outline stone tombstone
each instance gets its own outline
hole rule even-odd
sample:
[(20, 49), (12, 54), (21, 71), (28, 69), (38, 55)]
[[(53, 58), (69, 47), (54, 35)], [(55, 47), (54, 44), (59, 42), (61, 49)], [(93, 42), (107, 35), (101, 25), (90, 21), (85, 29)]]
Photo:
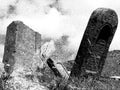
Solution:
[(50, 68), (54, 73), (56, 77), (58, 77), (62, 78), (62, 76), (58, 69), (56, 67), (54, 61), (50, 58), (48, 58), (47, 61), (47, 63)]
[(5, 45), (4, 52), (3, 61), (5, 70), (7, 74), (11, 74), (12, 73), (14, 69), (21, 67), (28, 68), (32, 68), (31, 65), (33, 62), (33, 57), (37, 50), (40, 49), (41, 43), (41, 35), (37, 32), (34, 31), (30, 28), (24, 24), (20, 21), (13, 21), (7, 28), (6, 36)]
[[(74, 90), (70, 88), (72, 87), (76, 90), (80, 90), (84, 88), (85, 89), (90, 89), (92, 84), (96, 86), (95, 82), (94, 84), (92, 83), (96, 81), (102, 76), (100, 76), (104, 65), (107, 54), (108, 51), (114, 35), (117, 28), (118, 22), (118, 17), (115, 11), (111, 9), (107, 8), (99, 8), (95, 10), (94, 10), (90, 18), (85, 31), (79, 48), (75, 59), (74, 64), (71, 71), (70, 76), (66, 84), (60, 86), (65, 88), (61, 90)], [(90, 83), (90, 87), (89, 85)]]
[(73, 77), (78, 77), (86, 74), (89, 73), (96, 75), (100, 75), (102, 71), (104, 65), (108, 50), (116, 30), (118, 23), (118, 18), (116, 12), (114, 10), (106, 8), (99, 8), (94, 11), (93, 12), (90, 18), (85, 31), (79, 48), (77, 55), (75, 59), (75, 61), (70, 75), (71, 79)]
[(68, 72), (65, 67), (61, 62), (55, 62), (50, 58), (48, 58), (47, 61), (47, 63), (50, 68), (54, 73), (56, 77), (63, 78), (66, 80), (68, 80), (69, 76)]

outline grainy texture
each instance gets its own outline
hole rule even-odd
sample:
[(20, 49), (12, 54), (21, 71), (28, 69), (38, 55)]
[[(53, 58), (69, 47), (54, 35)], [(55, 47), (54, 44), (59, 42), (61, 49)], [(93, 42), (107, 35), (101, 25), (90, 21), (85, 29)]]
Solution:
[[(66, 87), (65, 90), (119, 90), (120, 88), (120, 80), (112, 79), (111, 80), (110, 76), (120, 76), (120, 70), (119, 72), (120, 65), (119, 67), (120, 57), (120, 52), (119, 50), (116, 50), (108, 52), (104, 67), (103, 69), (100, 77), (94, 77), (91, 75), (87, 75), (82, 78), (83, 77), (79, 78), (71, 78), (74, 80), (69, 82), (68, 83), (67, 89)], [(69, 62), (65, 62), (64, 64), (67, 68), (67, 70), (69, 70), (73, 68), (71, 67), (75, 64), (73, 62), (75, 61), (67, 61)]]
[[(40, 51), (41, 47), (41, 35), (28, 27), (21, 22), (19, 21), (15, 21), (10, 24), (7, 29), (5, 45), (5, 50), (3, 60), (5, 71), (9, 77), (3, 77), (7, 79), (4, 83), (3, 78), (0, 79), (1, 84), (0, 87), (2, 90), (3, 86), (2, 88), (1, 86), (5, 85), (4, 89), (7, 90), (64, 90), (115, 90), (119, 90), (120, 86), (120, 81), (114, 79), (110, 79), (108, 73), (110, 72), (109, 70), (107, 74), (104, 72), (106, 71), (102, 72), (103, 67), (108, 50), (117, 26), (118, 21), (117, 20), (117, 16), (115, 12), (113, 10), (100, 8), (93, 12), (89, 22), (82, 40), (81, 45), (78, 51), (78, 54), (76, 58), (75, 63), (69, 61), (65, 63), (64, 64), (68, 71), (70, 72), (72, 67), (72, 71), (72, 72), (70, 77), (68, 81), (64, 78), (62, 78), (56, 75), (55, 77), (54, 73), (50, 70), (49, 65), (42, 61), (45, 61), (45, 55), (49, 57), (56, 49), (54, 49), (54, 41), (50, 44), (46, 44), (45, 46), (45, 50), (48, 49), (44, 54)], [(101, 74), (101, 71), (103, 76), (92, 75), (91, 73), (86, 73), (84, 72), (88, 69), (89, 69), (98, 73), (99, 74)], [(102, 58), (99, 59), (91, 56), (90, 51), (96, 54)], [(101, 34), (102, 30), (106, 30), (105, 34), (106, 33), (108, 33), (107, 37), (102, 37), (103, 34)], [(98, 41), (101, 39), (105, 41), (106, 42)], [(57, 47), (62, 47), (62, 44), (57, 46)], [(57, 48), (59, 52), (62, 48)], [(109, 61), (108, 60), (107, 64), (109, 68)], [(59, 55), (63, 52), (61, 52), (57, 54)], [(58, 69), (60, 69), (59, 65), (58, 64)], [(92, 47), (93, 45), (92, 50), (91, 49), (91, 45)], [(73, 69), (72, 66), (73, 64), (74, 64)], [(60, 42), (57, 42), (56, 45)], [(83, 73), (82, 77), (81, 73)], [(65, 88), (62, 86), (66, 86)], [(62, 70), (60, 73), (63, 72)], [(64, 55), (67, 56), (67, 54)], [(62, 42), (61, 40), (60, 43)], [(44, 42), (43, 45), (44, 47)], [(44, 52), (44, 48), (43, 51)]]
[(3, 62), (5, 65), (9, 64), (9, 69), (7, 69), (6, 65), (5, 68), (5, 69), (7, 73), (12, 73), (13, 69), (15, 69), (19, 67), (19, 65), (20, 65), (27, 68), (31, 65), (33, 61), (33, 57), (35, 53), (35, 49), (39, 49), (41, 40), (41, 35), (31, 29), (22, 23), (23, 22), (17, 21), (15, 21), (11, 23), (7, 28), (6, 39), (5, 44), (5, 48), (4, 53)]
[[(20, 78), (18, 76), (22, 75), (23, 76), (19, 79), (24, 79), (23, 77), (28, 74), (29, 75), (33, 75), (36, 70), (38, 65), (39, 66), (41, 64), (41, 60), (39, 54), (40, 56), (41, 39), (41, 35), (38, 33), (34, 31), (27, 26), (25, 25), (20, 21), (13, 21), (7, 28), (5, 44), (4, 55), (3, 59), (4, 67), (6, 74), (11, 76), (13, 78), (11, 79), (10, 79), (6, 82), (12, 83), (12, 79), (13, 81), (16, 77)], [(17, 80), (16, 81), (17, 83)]]
[[(82, 87), (86, 87), (83, 89), (88, 90), (96, 90), (91, 86), (92, 82), (94, 82), (94, 78), (101, 78), (99, 77), (101, 74), (102, 70), (105, 63), (105, 59), (106, 59), (109, 48), (109, 47), (111, 43), (117, 27), (118, 23), (118, 18), (116, 12), (113, 10), (105, 8), (98, 8), (92, 13), (89, 21), (82, 39), (77, 55), (72, 69), (71, 68), (71, 73), (66, 86), (67, 88), (65, 88), (66, 90), (69, 86), (70, 85), (74, 85), (71, 87), (75, 87), (79, 88), (75, 90), (80, 90)], [(94, 84), (99, 81), (98, 80), (92, 85), (94, 85), (97, 87), (99, 87)], [(109, 90), (109, 88), (102, 88), (105, 89), (105, 90), (107, 89)], [(70, 87), (69, 89), (67, 90), (70, 90)], [(72, 90), (74, 90), (75, 89), (71, 89)]]
[(81, 42), (80, 47), (77, 54), (75, 61), (75, 63), (72, 70), (71, 75), (72, 76), (78, 77), (85, 74), (87, 70), (94, 71), (95, 73), (100, 75), (103, 68), (104, 64), (108, 51), (110, 45), (115, 32), (117, 27), (118, 22), (118, 18), (114, 10), (103, 8), (99, 8), (94, 11), (93, 12), (88, 23), (87, 27), (83, 36), (83, 38)]

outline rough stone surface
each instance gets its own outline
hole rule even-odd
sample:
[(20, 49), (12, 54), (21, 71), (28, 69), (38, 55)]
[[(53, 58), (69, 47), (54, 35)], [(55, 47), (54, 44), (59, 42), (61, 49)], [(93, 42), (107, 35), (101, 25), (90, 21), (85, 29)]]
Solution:
[(27, 26), (22, 23), (23, 22), (17, 21), (13, 21), (7, 28), (6, 36), (5, 47), (4, 53), (3, 62), (5, 65), (5, 71), (10, 74), (11, 73), (12, 73), (14, 69), (16, 69), (20, 66), (22, 66), (26, 68), (30, 68), (33, 61), (33, 57), (36, 52), (36, 50), (40, 48), (41, 36), (41, 35), (31, 29)]
[(47, 61), (48, 66), (49, 66), (56, 76), (56, 77), (65, 78), (63, 79), (68, 80), (69, 76), (68, 72), (62, 63), (58, 62), (59, 63), (54, 62), (50, 57)]
[(117, 15), (114, 10), (109, 9), (105, 8), (97, 8), (92, 14), (89, 21), (82, 40), (76, 57), (74, 65), (72, 70), (71, 75), (72, 76), (78, 77), (82, 75), (90, 72), (91, 73), (99, 74), (100, 75), (103, 68), (104, 64), (108, 51), (110, 45), (112, 40), (117, 27), (118, 22), (118, 18)]
[(7, 28), (5, 44), (3, 60), (5, 73), (6, 74), (5, 77), (3, 75), (2, 81), (4, 84), (4, 86), (3, 86), (5, 90), (14, 90), (12, 89), (19, 90), (17, 89), (22, 90), (48, 90), (44, 86), (39, 84), (39, 80), (37, 78), (38, 73), (40, 73), (41, 72), (36, 73), (37, 68), (42, 64), (41, 57), (40, 57), (41, 39), (41, 35), (37, 32), (34, 31), (20, 21), (13, 21)]
[[(92, 85), (93, 80), (94, 82), (94, 78), (99, 77), (101, 74), (103, 67), (105, 63), (105, 59), (106, 59), (109, 48), (109, 47), (111, 43), (117, 27), (118, 22), (118, 18), (116, 12), (113, 10), (105, 8), (99, 8), (94, 11), (93, 12), (91, 16), (84, 34), (78, 51), (72, 70), (71, 68), (71, 73), (66, 86), (67, 87), (70, 87), (68, 86), (74, 84), (75, 87), (76, 85), (78, 89), (76, 89), (75, 90), (79, 90), (82, 86), (85, 90), (95, 90), (97, 89), (92, 89), (93, 87), (91, 89), (87, 89), (88, 86), (90, 88)], [(97, 87), (98, 87), (97, 85), (93, 84), (94, 85)], [(68, 90), (74, 90), (73, 89), (69, 89)], [(90, 85), (90, 86), (87, 85), (91, 84)], [(66, 90), (67, 88), (64, 89)]]

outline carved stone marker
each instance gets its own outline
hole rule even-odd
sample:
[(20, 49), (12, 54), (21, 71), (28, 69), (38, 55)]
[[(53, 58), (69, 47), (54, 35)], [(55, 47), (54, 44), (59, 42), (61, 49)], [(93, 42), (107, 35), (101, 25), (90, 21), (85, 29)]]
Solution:
[[(71, 71), (70, 77), (69, 78), (67, 82), (67, 85), (61, 86), (63, 87), (65, 86), (64, 90), (70, 90), (69, 87), (70, 86), (78, 88), (78, 90), (84, 87), (84, 89), (90, 88), (92, 86), (87, 85), (91, 79), (91, 83), (94, 82), (95, 79), (99, 76), (100, 76), (104, 65), (108, 50), (116, 30), (118, 23), (118, 19), (117, 15), (115, 11), (107, 8), (99, 8), (94, 11), (93, 12), (91, 16), (84, 34), (78, 51), (73, 67)], [(96, 76), (98, 76), (97, 77), (93, 77)]]
[(50, 68), (54, 73), (57, 79), (58, 79), (57, 82), (58, 80), (57, 86), (55, 90), (63, 90), (64, 88), (65, 87), (61, 87), (64, 86), (64, 83), (65, 85), (69, 77), (68, 71), (67, 70), (62, 63), (58, 62), (57, 63), (55, 62), (50, 58), (48, 58), (47, 61), (47, 63)]
[(71, 77), (78, 77), (85, 74), (89, 73), (94, 74), (100, 74), (103, 68), (103, 64), (104, 65), (108, 50), (112, 40), (117, 27), (118, 22), (118, 18), (117, 15), (114, 10), (109, 9), (105, 8), (97, 8), (92, 14), (89, 21), (82, 40), (77, 54), (73, 68), (71, 73)]
[(56, 67), (53, 60), (49, 58), (48, 60), (47, 58), (47, 63), (50, 68), (54, 73), (56, 77), (58, 77), (62, 78), (62, 76), (58, 69)]
[(7, 28), (6, 36), (5, 45), (4, 53), (3, 62), (5, 66), (4, 67), (7, 74), (11, 74), (12, 73), (14, 69), (21, 67), (19, 66), (27, 68), (32, 68), (31, 65), (33, 62), (33, 57), (36, 52), (36, 50), (40, 49), (41, 43), (40, 45), (41, 41), (41, 35), (38, 33), (34, 31), (27, 26), (25, 25), (20, 21), (13, 21)]
[(69, 76), (68, 72), (62, 63), (58, 62), (56, 63), (50, 58), (48, 58), (47, 61), (47, 63), (50, 68), (54, 73), (56, 77), (65, 78), (63, 79), (68, 80)]

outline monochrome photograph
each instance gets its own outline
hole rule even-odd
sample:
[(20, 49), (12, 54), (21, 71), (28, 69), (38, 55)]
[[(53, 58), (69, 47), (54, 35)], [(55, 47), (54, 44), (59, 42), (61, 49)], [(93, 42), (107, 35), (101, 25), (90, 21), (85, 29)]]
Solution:
[(0, 0), (0, 90), (120, 90), (120, 30), (120, 26), (119, 22), (120, 18), (120, 0)]

